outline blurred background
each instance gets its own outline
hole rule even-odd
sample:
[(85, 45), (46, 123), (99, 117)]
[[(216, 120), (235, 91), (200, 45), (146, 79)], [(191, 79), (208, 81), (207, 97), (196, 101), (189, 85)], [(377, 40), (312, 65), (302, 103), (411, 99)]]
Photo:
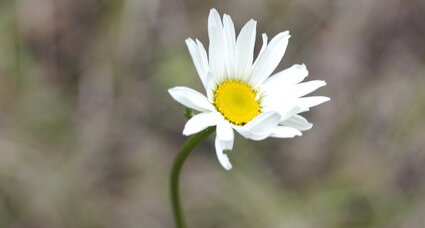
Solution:
[[(188, 159), (181, 177), (183, 202), (189, 227), (300, 227), (399, 227), (408, 228), (425, 227), (425, 0), (238, 0), (216, 1), (176, 0), (0, 0), (0, 227), (14, 228), (99, 227), (144, 227), (151, 228), (174, 227), (170, 208), (168, 182), (170, 168), (177, 151), (186, 139), (181, 133), (186, 119), (183, 114), (184, 108), (169, 97), (167, 89), (179, 84), (203, 90), (184, 42), (187, 37), (197, 37), (207, 46), (207, 16), (211, 7), (231, 15), (238, 31), (251, 18), (257, 20), (257, 42), (263, 32), (271, 37), (283, 30), (290, 30), (292, 35), (285, 57), (278, 70), (300, 63), (306, 63), (310, 71), (309, 80), (324, 79), (329, 84), (314, 94), (332, 97), (330, 102), (312, 109), (306, 117), (314, 123), (313, 129), (294, 139), (269, 139), (259, 142), (249, 141), (238, 136), (230, 158), (235, 168), (227, 173), (217, 162), (212, 137), (196, 149)], [(256, 54), (261, 45), (259, 41), (256, 46)]]

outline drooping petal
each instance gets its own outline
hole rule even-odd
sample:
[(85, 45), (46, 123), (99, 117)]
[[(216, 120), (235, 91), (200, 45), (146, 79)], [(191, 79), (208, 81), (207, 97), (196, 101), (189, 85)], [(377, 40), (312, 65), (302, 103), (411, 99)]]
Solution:
[[(216, 130), (217, 132), (217, 137), (222, 141), (229, 142), (229, 141), (233, 142), (234, 138), (234, 133), (232, 128), (230, 124), (221, 117), (218, 121)], [(229, 149), (231, 149), (230, 147)]]
[[(251, 69), (253, 61), (254, 50), (256, 33), (256, 21), (251, 20), (246, 23), (241, 30), (238, 36), (236, 43), (236, 74), (238, 78), (244, 77), (248, 74)], [(241, 79), (246, 79), (245, 77)]]
[(275, 112), (266, 112), (260, 114), (252, 120), (243, 126), (242, 127), (234, 126), (235, 130), (237, 130), (240, 134), (246, 138), (258, 141), (266, 138), (270, 136), (270, 135), (274, 130), (277, 126), (279, 122), (281, 117), (279, 113)]
[(297, 100), (297, 105), (304, 111), (308, 111), (309, 109), (310, 108), (321, 104), (330, 100), (330, 98), (329, 97), (319, 96), (313, 96), (309, 97), (305, 97), (299, 98)]
[(217, 125), (218, 122), (220, 118), (220, 114), (216, 112), (203, 112), (205, 113), (200, 113), (194, 116), (186, 122), (183, 132), (183, 134), (187, 136), (190, 135), (197, 133), (207, 128), (208, 127)]
[(187, 107), (190, 108), (203, 112), (206, 111), (214, 111), (215, 109), (213, 105), (209, 102), (205, 96), (198, 92), (192, 89), (185, 87), (175, 87), (168, 90), (169, 94), (173, 97), (173, 99)]
[(220, 116), (216, 129), (216, 142), (215, 140), (216, 150), (217, 156), (220, 163), (226, 170), (230, 170), (232, 167), (227, 155), (222, 151), (225, 150), (232, 150), (234, 141), (234, 133), (230, 123), (225, 120), (222, 116)]
[[(202, 53), (206, 51), (204, 50), (202, 51), (203, 47), (201, 43), (201, 46), (199, 46), (200, 41), (198, 44), (193, 40), (189, 38), (187, 39), (186, 40), (186, 44), (188, 48), (194, 64), (202, 83), (203, 84), (205, 89), (207, 89), (206, 84), (207, 86), (207, 75), (209, 70), (208, 67), (208, 62), (207, 57), (205, 53)], [(206, 58), (206, 62), (205, 64), (205, 60)]]
[(306, 64), (297, 64), (292, 66), (269, 77), (261, 86), (263, 90), (279, 90), (283, 88), (281, 87), (285, 87), (299, 83), (305, 79), (308, 75), (309, 73), (305, 65)]
[(313, 124), (309, 122), (303, 117), (299, 115), (294, 115), (280, 123), (281, 125), (294, 128), (300, 130), (300, 131), (304, 131), (308, 130), (312, 128)]
[(310, 93), (316, 90), (321, 87), (325, 86), (326, 84), (326, 82), (321, 80), (312, 80), (314, 81), (310, 81), (298, 84), (292, 87), (291, 89), (292, 94), (296, 97), (301, 97)]
[(286, 50), (290, 36), (289, 31), (284, 32), (280, 33), (273, 38), (267, 46), (262, 55), (258, 57), (255, 64), (254, 64), (250, 80), (250, 84), (256, 87), (264, 82), (272, 73), (276, 68), (280, 62)]
[[(229, 143), (224, 142), (220, 140), (218, 136), (216, 136), (215, 140), (215, 144), (216, 154), (219, 162), (223, 167), (225, 170), (229, 170), (232, 169), (232, 165), (227, 155), (227, 154), (224, 153), (224, 150), (229, 150)], [(231, 143), (233, 147), (233, 140)]]
[(217, 156), (220, 163), (226, 170), (231, 170), (232, 166), (227, 155), (224, 152), (224, 150), (231, 150), (233, 147), (234, 139), (234, 135), (233, 130), (230, 124), (221, 117), (217, 124), (216, 131), (216, 136), (215, 143)]
[(283, 126), (279, 126), (275, 128), (271, 135), (271, 137), (282, 138), (292, 138), (296, 136), (300, 136), (302, 135), (301, 131), (298, 130), (294, 128), (290, 127)]

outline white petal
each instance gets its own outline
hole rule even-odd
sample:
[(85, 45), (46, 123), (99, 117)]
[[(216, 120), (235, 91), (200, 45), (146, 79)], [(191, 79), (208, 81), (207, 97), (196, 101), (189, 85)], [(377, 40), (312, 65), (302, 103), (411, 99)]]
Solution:
[(291, 67), (273, 75), (266, 80), (262, 86), (261, 86), (263, 90), (279, 89), (283, 89), (282, 88), (290, 85), (294, 85), (302, 81), (307, 77), (309, 72), (308, 71), (305, 65), (306, 64), (296, 64)]
[(235, 30), (233, 22), (229, 15), (224, 14), (223, 19), (224, 33), (227, 52), (227, 56), (226, 65), (227, 75), (232, 76), (234, 76), (235, 72), (235, 44), (236, 46)]
[(299, 115), (293, 115), (288, 119), (280, 123), (281, 125), (294, 128), (299, 130), (304, 131), (308, 130), (312, 128), (313, 124), (309, 122), (303, 117)]
[(235, 31), (234, 25), (232, 20), (230, 16), (226, 14), (224, 14), (223, 19), (223, 23), (226, 39), (227, 42), (231, 43), (235, 43), (236, 40)]
[(267, 46), (262, 55), (258, 57), (256, 63), (253, 67), (252, 73), (250, 81), (252, 86), (256, 87), (265, 81), (272, 73), (276, 68), (280, 62), (286, 50), (290, 36), (289, 31), (284, 32), (280, 33), (273, 38)]
[(215, 8), (214, 8), (210, 10), (208, 20), (208, 28), (214, 27), (218, 27), (222, 26), (222, 24), (220, 16), (218, 12)]
[(255, 42), (256, 32), (256, 21), (252, 20), (247, 22), (241, 30), (238, 36), (236, 44), (236, 73), (238, 77), (246, 76), (250, 70), (253, 60)]
[(222, 141), (232, 141), (233, 143), (234, 137), (234, 133), (232, 128), (230, 124), (222, 118), (218, 121), (216, 130), (217, 132), (217, 137)]
[(281, 116), (280, 122), (281, 120), (281, 122), (286, 120), (290, 118), (301, 111), (301, 108), (299, 107), (287, 107), (284, 109), (277, 110)]
[(223, 32), (223, 28), (221, 27), (213, 27), (209, 29), (209, 38), (210, 42), (209, 47), (209, 63), (210, 69), (214, 75), (214, 79), (216, 82), (220, 82), (224, 79), (225, 75), (225, 65), (227, 56), (228, 56), (224, 41)]
[(282, 126), (277, 126), (279, 127), (275, 128), (271, 135), (271, 137), (282, 138), (292, 138), (296, 136), (300, 136), (302, 135), (301, 131), (298, 130), (294, 128), (290, 127)]
[(208, 74), (207, 79), (208, 77), (207, 83), (207, 87), (208, 87), (206, 91), (207, 95), (207, 97), (210, 103), (213, 103), (214, 97), (214, 89), (216, 88), (217, 84), (216, 85), (216, 80), (213, 73), (210, 71)]
[(199, 54), (201, 58), (203, 69), (204, 67), (205, 72), (207, 72), (209, 71), (208, 56), (204, 47), (202, 43), (197, 39), (196, 38), (196, 42), (198, 47)]
[(263, 43), (261, 48), (257, 57), (257, 61), (258, 59), (263, 53), (267, 46), (268, 38), (266, 34), (264, 32), (262, 35), (262, 39)]
[(243, 126), (241, 127), (237, 127), (239, 126), (234, 127), (240, 134), (246, 138), (258, 141), (258, 140), (262, 140), (270, 136), (270, 135), (274, 130), (277, 126), (279, 122), (281, 117), (279, 116), (281, 115), (276, 112), (265, 112), (267, 113), (262, 113), (249, 122)]
[(216, 112), (204, 112), (206, 113), (201, 113), (194, 116), (186, 122), (183, 132), (183, 134), (187, 136), (190, 135), (197, 133), (211, 126), (215, 126), (220, 119), (220, 114)]
[(225, 45), (224, 34), (222, 22), (219, 14), (215, 9), (211, 9), (208, 20), (208, 32), (210, 44), (209, 45), (209, 63), (210, 69), (214, 74), (218, 82), (223, 78), (225, 70), (225, 64), (227, 56), (227, 51)]
[(187, 107), (190, 108), (203, 112), (206, 111), (214, 111), (215, 109), (213, 105), (209, 102), (205, 96), (198, 92), (192, 89), (185, 87), (175, 87), (168, 90), (169, 94), (173, 97), (173, 99)]
[(321, 80), (312, 80), (314, 81), (310, 81), (298, 84), (291, 88), (292, 92), (295, 97), (301, 97), (314, 91), (321, 87), (326, 85), (326, 82)]
[(207, 82), (206, 84), (207, 79), (208, 67), (208, 61), (206, 65), (205, 66), (204, 59), (205, 57), (202, 56), (198, 45), (192, 39), (188, 38), (187, 40), (186, 38), (186, 44), (188, 48), (194, 64), (202, 83), (203, 84), (205, 89), (208, 89), (206, 88)]
[(205, 69), (208, 69), (208, 58), (207, 51), (206, 51), (204, 46), (200, 40), (196, 39), (196, 43), (198, 46), (199, 53), (201, 57), (202, 62), (202, 66), (203, 65)]
[[(215, 144), (216, 154), (219, 162), (223, 167), (226, 170), (230, 170), (232, 167), (232, 165), (229, 160), (228, 156), (224, 152), (225, 148), (227, 151), (229, 147), (229, 142), (224, 142), (219, 139), (218, 135), (217, 135), (215, 140)], [(233, 146), (233, 141), (231, 141), (231, 145)]]
[(203, 68), (206, 69), (206, 78), (204, 86), (205, 90), (206, 90), (208, 99), (209, 99), (211, 103), (213, 99), (212, 95), (212, 88), (214, 84), (214, 82), (212, 74), (209, 69), (209, 65), (208, 58), (206, 51), (202, 43), (197, 39), (196, 40), (196, 41), (200, 55), (202, 60)]
[(278, 91), (280, 92), (272, 93), (267, 95), (262, 98), (262, 103), (263, 109), (262, 107), (263, 112), (278, 112), (281, 116), (281, 121), (285, 120), (289, 118), (295, 114), (301, 111), (301, 108), (296, 105), (296, 99), (283, 93), (282, 91)]
[(297, 100), (297, 104), (302, 110), (303, 111), (308, 111), (310, 107), (313, 107), (328, 101), (331, 99), (329, 97), (319, 96), (312, 96), (310, 97), (306, 97), (298, 98)]

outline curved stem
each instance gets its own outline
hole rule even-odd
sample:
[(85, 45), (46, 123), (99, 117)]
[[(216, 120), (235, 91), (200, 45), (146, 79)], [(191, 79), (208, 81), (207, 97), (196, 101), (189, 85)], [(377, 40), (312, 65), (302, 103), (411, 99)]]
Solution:
[(173, 165), (171, 172), (170, 180), (171, 194), (172, 207), (175, 220), (176, 228), (185, 228), (185, 223), (183, 213), (181, 206), (179, 192), (179, 176), (184, 162), (190, 153), (199, 143), (202, 140), (212, 133), (215, 129), (214, 127), (210, 127), (190, 137), (185, 143), (180, 150), (175, 159)]

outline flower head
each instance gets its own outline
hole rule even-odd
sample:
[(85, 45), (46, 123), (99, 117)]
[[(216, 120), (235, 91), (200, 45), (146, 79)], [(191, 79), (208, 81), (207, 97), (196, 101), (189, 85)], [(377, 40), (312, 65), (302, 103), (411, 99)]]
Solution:
[(318, 80), (301, 83), (308, 74), (305, 64), (296, 65), (272, 75), (284, 55), (290, 36), (288, 31), (277, 34), (269, 43), (266, 34), (262, 34), (263, 44), (257, 57), (254, 61), (254, 49), (256, 33), (256, 21), (250, 20), (245, 24), (236, 38), (234, 25), (230, 17), (224, 13), (223, 20), (215, 9), (211, 9), (208, 20), (209, 50), (209, 56), (200, 40), (187, 39), (186, 43), (199, 76), (206, 92), (206, 96), (192, 89), (185, 87), (176, 87), (169, 89), (170, 95), (178, 102), (189, 108), (200, 112), (187, 121), (183, 131), (183, 135), (190, 135), (201, 131), (211, 126), (216, 126), (215, 146), (218, 159), (221, 165), (227, 170), (233, 168), (224, 150), (232, 150), (234, 139), (234, 130), (246, 138), (253, 140), (262, 140), (268, 137), (289, 138), (302, 135), (301, 131), (309, 130), (313, 125), (299, 114), (307, 111), (312, 107), (328, 101), (328, 97), (318, 96), (302, 97), (327, 84)]

